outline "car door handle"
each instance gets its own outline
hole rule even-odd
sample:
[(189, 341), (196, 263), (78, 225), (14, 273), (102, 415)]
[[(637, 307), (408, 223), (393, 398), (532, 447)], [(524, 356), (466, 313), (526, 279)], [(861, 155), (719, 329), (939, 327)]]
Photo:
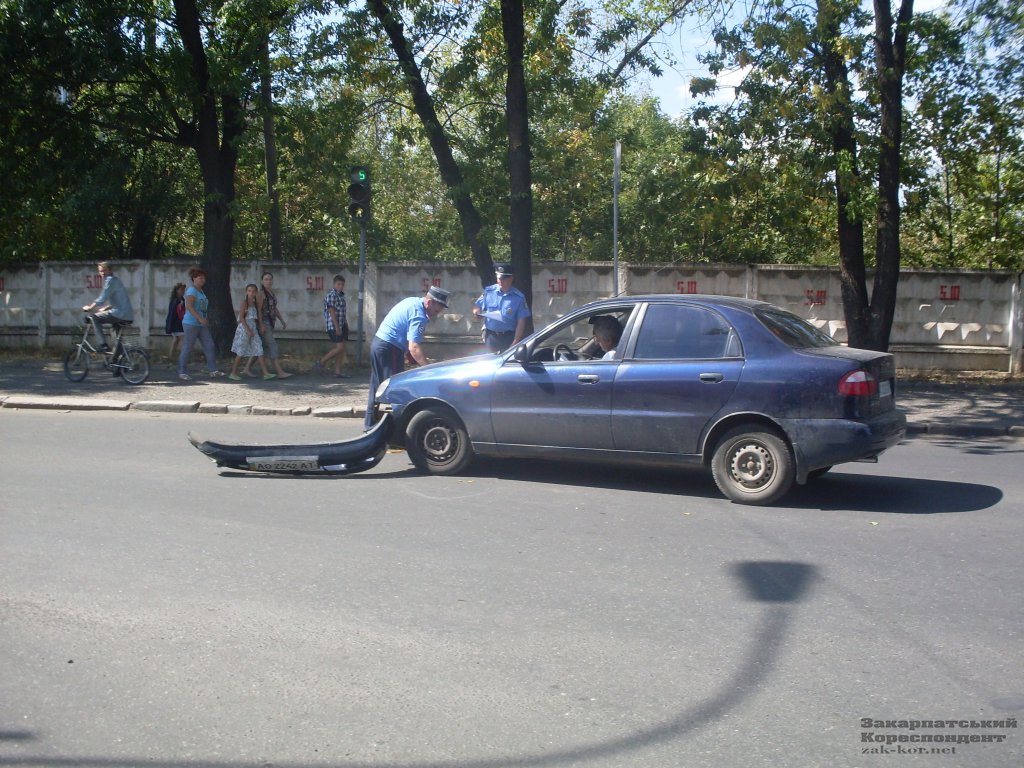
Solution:
[(720, 373), (703, 373), (699, 375), (700, 382), (711, 383), (718, 383), (724, 380), (724, 375)]
[(580, 374), (578, 377), (578, 382), (584, 384), (595, 384), (599, 382), (599, 376), (595, 374)]

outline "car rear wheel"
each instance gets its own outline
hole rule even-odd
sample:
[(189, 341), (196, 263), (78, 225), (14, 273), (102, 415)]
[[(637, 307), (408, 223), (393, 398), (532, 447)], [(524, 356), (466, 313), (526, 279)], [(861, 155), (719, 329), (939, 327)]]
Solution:
[(467, 432), (458, 417), (453, 411), (443, 408), (421, 410), (410, 421), (406, 430), (406, 448), (410, 458), (416, 468), (429, 474), (444, 475), (456, 474), (468, 465), (473, 456)]
[(738, 503), (753, 505), (768, 505), (779, 499), (790, 489), (795, 477), (795, 469), (791, 451), (786, 443), (777, 433), (753, 427), (739, 427), (729, 432), (718, 442), (712, 460), (712, 474), (719, 489), (729, 499)]

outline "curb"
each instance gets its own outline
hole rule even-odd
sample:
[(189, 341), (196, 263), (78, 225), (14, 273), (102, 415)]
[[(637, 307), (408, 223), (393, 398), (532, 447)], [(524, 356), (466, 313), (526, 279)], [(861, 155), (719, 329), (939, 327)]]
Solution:
[(968, 424), (956, 425), (936, 424), (929, 422), (907, 422), (907, 437), (926, 436), (987, 437), (1011, 437), (1024, 438), (1024, 425), (999, 426), (973, 425)]
[(198, 411), (200, 404), (198, 401), (139, 401), (132, 404), (132, 408), (136, 410), (147, 411), (184, 413), (190, 413)]
[(48, 397), (11, 395), (0, 397), (0, 408), (65, 410), (72, 411), (124, 411), (131, 410), (170, 413), (192, 413), (279, 416), (311, 416), (323, 418), (364, 418), (366, 409), (352, 406), (337, 408), (315, 408), (311, 406), (285, 407), (207, 403), (196, 401), (139, 401), (135, 402), (89, 398)]
[(131, 402), (127, 401), (109, 400), (90, 398), (62, 397), (44, 397), (11, 395), (3, 398), (2, 407), (7, 408), (40, 409), (79, 410), (117, 410), (126, 411), (132, 406)]

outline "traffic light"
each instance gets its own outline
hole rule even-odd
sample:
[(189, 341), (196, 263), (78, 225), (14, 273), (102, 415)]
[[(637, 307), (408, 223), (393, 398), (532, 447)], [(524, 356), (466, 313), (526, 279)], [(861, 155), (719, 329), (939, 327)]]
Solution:
[(348, 207), (348, 213), (356, 223), (364, 224), (371, 218), (371, 202), (370, 173), (368, 168), (364, 166), (352, 166), (350, 173), (351, 182), (348, 188), (348, 194), (350, 198), (350, 203)]

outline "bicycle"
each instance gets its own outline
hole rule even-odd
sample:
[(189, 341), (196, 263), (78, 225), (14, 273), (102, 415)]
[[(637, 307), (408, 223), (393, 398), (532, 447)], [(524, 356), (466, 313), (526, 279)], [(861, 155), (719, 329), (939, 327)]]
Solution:
[(125, 330), (132, 322), (117, 319), (112, 323), (113, 345), (109, 351), (98, 351), (89, 340), (92, 325), (87, 315), (85, 320), (84, 331), (81, 341), (77, 343), (65, 354), (63, 364), (65, 375), (72, 382), (82, 382), (88, 374), (91, 360), (99, 354), (104, 367), (122, 378), (129, 385), (139, 385), (145, 382), (150, 373), (150, 363), (148, 353), (144, 350), (124, 342), (122, 338)]

